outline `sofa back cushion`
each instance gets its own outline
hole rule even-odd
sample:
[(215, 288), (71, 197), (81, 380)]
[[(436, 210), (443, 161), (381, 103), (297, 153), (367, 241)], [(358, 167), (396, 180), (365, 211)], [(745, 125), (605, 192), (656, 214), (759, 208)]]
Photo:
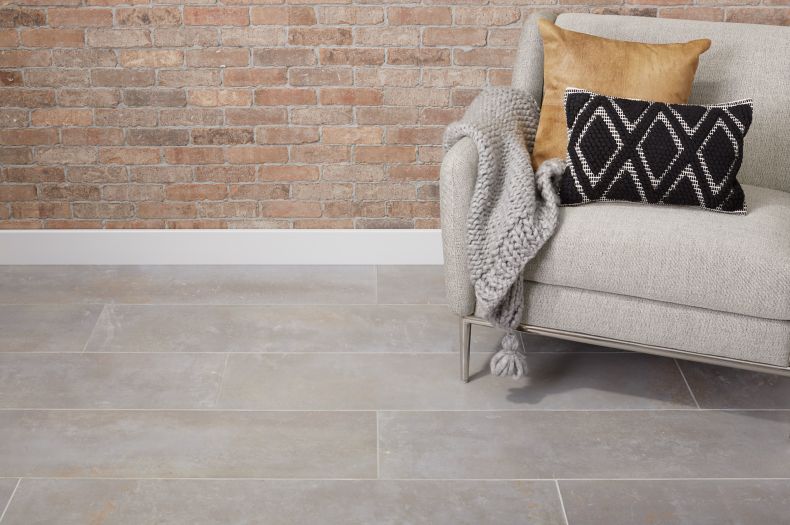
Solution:
[(555, 21), (560, 27), (607, 38), (655, 43), (683, 42), (695, 39), (708, 38), (712, 41), (710, 49), (701, 55), (689, 103), (710, 105), (739, 99), (752, 98), (754, 102), (753, 122), (744, 147), (744, 160), (738, 179), (745, 183), (790, 192), (790, 27), (616, 16), (568, 13), (559, 15)]

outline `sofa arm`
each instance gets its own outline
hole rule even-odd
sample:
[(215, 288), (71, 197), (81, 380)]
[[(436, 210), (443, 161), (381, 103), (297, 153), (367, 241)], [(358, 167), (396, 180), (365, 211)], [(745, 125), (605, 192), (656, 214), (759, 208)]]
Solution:
[(445, 277), (448, 303), (452, 311), (458, 315), (463, 316), (473, 314), (475, 307), (475, 296), (470, 280), (467, 262), (466, 241), (467, 215), (477, 176), (478, 154), (473, 141), (466, 136), (458, 142), (448, 151), (443, 160), (440, 172), (440, 211), (444, 258)]

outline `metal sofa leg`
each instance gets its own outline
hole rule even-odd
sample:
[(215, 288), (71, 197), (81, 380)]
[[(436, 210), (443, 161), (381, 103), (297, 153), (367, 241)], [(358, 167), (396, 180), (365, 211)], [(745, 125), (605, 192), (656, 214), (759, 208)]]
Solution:
[(471, 333), (472, 323), (468, 321), (465, 317), (460, 317), (460, 352), (461, 374), (461, 380), (466, 384), (469, 380), (469, 365), (471, 345)]

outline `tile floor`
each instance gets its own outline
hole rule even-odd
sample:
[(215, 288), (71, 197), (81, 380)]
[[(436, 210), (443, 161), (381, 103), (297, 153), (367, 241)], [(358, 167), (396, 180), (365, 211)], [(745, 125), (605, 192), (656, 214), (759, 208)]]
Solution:
[(493, 378), (486, 373), (486, 361), (500, 334), (475, 327), (472, 383), (458, 381), (457, 323), (445, 306), (440, 267), (359, 267), (0, 267), (0, 520), (1, 524), (164, 524), (291, 523), (426, 524), (771, 524), (788, 523), (790, 512), (790, 379), (528, 336), (529, 377), (519, 381)]

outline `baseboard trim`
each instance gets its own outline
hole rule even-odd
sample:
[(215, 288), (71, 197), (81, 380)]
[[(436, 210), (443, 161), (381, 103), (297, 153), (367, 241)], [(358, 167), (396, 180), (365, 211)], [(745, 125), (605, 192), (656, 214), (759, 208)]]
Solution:
[(34, 231), (20, 230), (0, 231), (0, 265), (227, 265), (248, 264), (271, 265), (426, 265), (439, 264), (443, 262), (440, 230), (428, 230), (42, 230)]

